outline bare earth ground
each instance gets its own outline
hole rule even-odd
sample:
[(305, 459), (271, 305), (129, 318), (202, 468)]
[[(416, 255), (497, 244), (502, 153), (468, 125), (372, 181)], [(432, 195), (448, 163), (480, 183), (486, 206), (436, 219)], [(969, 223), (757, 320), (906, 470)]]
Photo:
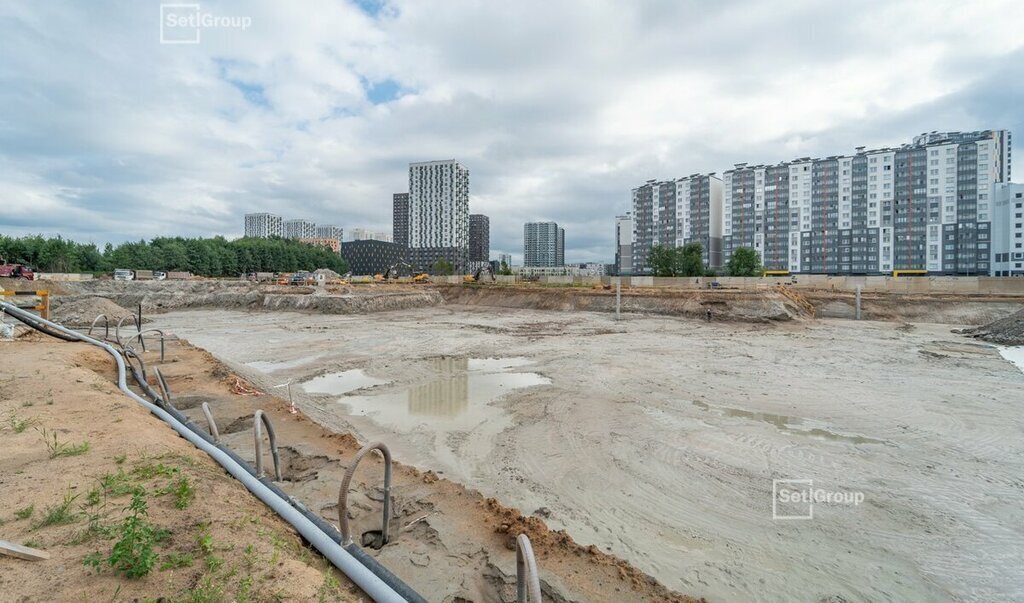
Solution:
[[(53, 556), (47, 561), (30, 562), (0, 555), (0, 601), (282, 601), (366, 601), (364, 594), (302, 542), (296, 533), (204, 454), (119, 391), (112, 382), (111, 359), (84, 346), (31, 336), (30, 341), (0, 342), (0, 439), (4, 452), (0, 457), (0, 539), (44, 549)], [(170, 533), (154, 549), (159, 556), (149, 576), (138, 579), (121, 578), (107, 566), (98, 572), (82, 563), (89, 554), (100, 553), (106, 559), (122, 533), (120, 529), (133, 488), (145, 488), (149, 522)], [(88, 448), (72, 456), (52, 456), (43, 438), (43, 429), (64, 455), (87, 441)], [(92, 367), (111, 372), (101, 376)]]
[[(10, 419), (3, 434), (20, 453), (0, 468), (17, 476), (16, 486), (0, 491), (5, 526), (0, 526), (0, 538), (42, 546), (60, 556), (59, 566), (50, 561), (35, 565), (0, 557), (0, 562), (17, 570), (9, 592), (14, 600), (50, 600), (49, 584), (64, 579), (58, 600), (131, 600), (135, 598), (198, 601), (289, 599), (294, 600), (351, 600), (344, 577), (330, 570), (266, 509), (198, 451), (115, 389), (113, 364), (104, 353), (84, 345), (53, 343), (34, 336), (0, 346), (0, 355), (19, 376), (0, 383)], [(545, 601), (695, 601), (672, 592), (627, 564), (592, 547), (579, 546), (564, 532), (551, 532), (539, 518), (529, 517), (434, 474), (396, 463), (391, 544), (373, 555), (432, 602), (515, 601), (514, 536), (528, 533), (540, 563)], [(330, 433), (300, 414), (288, 414), (286, 402), (272, 396), (242, 396), (232, 391), (235, 377), (206, 351), (170, 341), (167, 362), (160, 366), (173, 392), (175, 405), (199, 424), (205, 424), (200, 405), (210, 403), (224, 443), (253, 461), (252, 416), (261, 407), (272, 417), (281, 447), (283, 488), (336, 525), (338, 488), (347, 465), (361, 445), (352, 436)], [(100, 514), (103, 526), (114, 525), (130, 497), (103, 488), (112, 475), (124, 475), (130, 486), (143, 485), (153, 494), (150, 504), (153, 522), (172, 530), (172, 538), (160, 549), (162, 562), (173, 553), (190, 554), (194, 563), (186, 570), (160, 572), (116, 590), (120, 582), (107, 572), (98, 577), (81, 562), (92, 551), (111, 549), (111, 542), (101, 530), (87, 530), (92, 515)], [(380, 526), (380, 461), (371, 456), (361, 464), (349, 500), (355, 535)], [(69, 507), (76, 519), (69, 527), (32, 529), (31, 520), (15, 520), (14, 511), (34, 503), (39, 510), (53, 497), (59, 502), (67, 487), (76, 498)], [(34, 426), (57, 426), (62, 443), (88, 438), (91, 447), (83, 455), (46, 461), (46, 449)], [(172, 510), (171, 497), (155, 494), (182, 473), (195, 483), (195, 502), (185, 511)], [(58, 412), (33, 412), (39, 405), (22, 406), (22, 395), (42, 391)], [(307, 575), (274, 567), (288, 561), (288, 552), (315, 569)], [(29, 496), (25, 491), (55, 475), (76, 477), (50, 484)], [(104, 497), (102, 508), (81, 503), (91, 488)], [(214, 551), (209, 554), (198, 542), (210, 532)], [(206, 481), (215, 479), (218, 490), (207, 497)], [(15, 425), (24, 419), (34, 422), (16, 433)], [(20, 457), (21, 450), (35, 452), (28, 461)], [(156, 365), (159, 354), (149, 353), (148, 362)], [(266, 541), (251, 544), (251, 533)], [(211, 553), (225, 562), (206, 560)]]
[[(156, 316), (154, 322), (203, 347), (264, 388), (353, 368), (388, 383), (340, 395), (308, 394), (295, 384), (292, 391), (302, 411), (332, 429), (388, 442), (398, 459), (440, 473), (527, 512), (544, 507), (548, 525), (565, 528), (574, 538), (626, 559), (675, 590), (715, 600), (849, 601), (1019, 600), (1024, 598), (1024, 447), (1021, 405), (1024, 400), (1024, 375), (989, 346), (950, 334), (949, 326), (828, 320), (768, 325), (723, 324), (637, 315), (618, 323), (609, 314), (445, 307), (355, 316), (195, 311)], [(503, 371), (538, 374), (550, 380), (477, 404), (481, 378), (437, 375), (440, 358), (517, 358), (526, 363)], [(772, 479), (811, 479), (816, 488), (865, 494), (861, 505), (815, 504), (813, 520), (772, 521)], [(455, 406), (437, 408), (437, 386)], [(327, 503), (333, 492), (309, 491), (309, 496)]]

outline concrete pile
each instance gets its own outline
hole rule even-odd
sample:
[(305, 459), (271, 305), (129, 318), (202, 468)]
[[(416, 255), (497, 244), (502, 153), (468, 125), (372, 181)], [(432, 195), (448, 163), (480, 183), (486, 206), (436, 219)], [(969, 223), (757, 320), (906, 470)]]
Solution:
[(1009, 346), (1017, 346), (1024, 345), (1024, 308), (1013, 314), (980, 327), (964, 331), (964, 333), (989, 342)]

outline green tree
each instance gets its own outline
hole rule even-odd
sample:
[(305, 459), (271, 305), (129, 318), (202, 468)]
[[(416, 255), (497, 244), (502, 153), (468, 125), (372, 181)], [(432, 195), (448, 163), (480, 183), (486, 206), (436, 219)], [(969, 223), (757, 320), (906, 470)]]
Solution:
[(511, 269), (505, 261), (502, 261), (498, 271), (498, 275), (509, 276), (513, 275)]
[(654, 245), (651, 249), (648, 255), (648, 263), (654, 276), (663, 277), (668, 277), (675, 276), (674, 257), (674, 250), (666, 246), (658, 245)]
[(727, 272), (729, 276), (739, 276), (744, 277), (761, 276), (762, 272), (762, 266), (759, 255), (756, 250), (746, 247), (740, 247), (733, 251), (732, 255), (727, 265)]
[(674, 264), (675, 272), (674, 276), (689, 277), (703, 276), (705, 272), (703, 256), (703, 245), (699, 242), (693, 242), (675, 250)]
[(442, 276), (448, 276), (454, 274), (454, 269), (451, 263), (449, 263), (445, 258), (440, 258), (433, 264), (431, 272), (432, 274)]

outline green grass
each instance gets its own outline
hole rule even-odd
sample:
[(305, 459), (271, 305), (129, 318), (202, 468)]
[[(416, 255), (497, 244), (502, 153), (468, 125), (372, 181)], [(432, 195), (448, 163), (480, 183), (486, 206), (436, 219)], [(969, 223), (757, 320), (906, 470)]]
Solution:
[(31, 426), (35, 423), (34, 419), (18, 417), (12, 410), (9, 414), (8, 421), (10, 427), (14, 433), (21, 433)]
[(47, 507), (42, 517), (31, 525), (33, 529), (39, 529), (50, 526), (74, 523), (78, 518), (78, 513), (71, 511), (71, 504), (77, 499), (78, 495), (72, 495), (70, 489), (65, 494), (61, 502), (51, 507)]
[(174, 483), (170, 491), (174, 495), (176, 508), (181, 509), (186, 509), (195, 496), (195, 490), (187, 476), (182, 475)]
[(29, 506), (16, 510), (14, 514), (19, 519), (25, 519), (30, 518), (34, 511), (34, 505), (29, 505)]
[(77, 456), (86, 453), (90, 447), (89, 441), (84, 441), (79, 444), (74, 444), (70, 442), (61, 442), (56, 432), (45, 428), (38, 429), (47, 448), (51, 459), (62, 457), (68, 457)]
[(192, 567), (194, 560), (192, 553), (186, 553), (172, 552), (164, 556), (164, 562), (160, 565), (159, 570), (162, 571), (187, 567)]

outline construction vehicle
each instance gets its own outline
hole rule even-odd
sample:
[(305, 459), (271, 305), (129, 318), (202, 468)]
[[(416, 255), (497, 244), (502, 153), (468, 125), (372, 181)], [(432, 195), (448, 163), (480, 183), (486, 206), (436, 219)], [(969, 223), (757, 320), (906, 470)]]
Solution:
[(927, 270), (919, 269), (899, 269), (897, 270), (893, 270), (892, 275), (895, 279), (901, 276), (927, 276), (928, 272)]
[(430, 277), (428, 273), (420, 273), (413, 277), (413, 283), (421, 283), (430, 282)]
[(0, 277), (17, 278), (24, 278), (28, 280), (35, 280), (35, 273), (33, 269), (25, 265), (14, 263), (8, 263), (5, 261), (0, 260)]
[(466, 275), (462, 278), (464, 283), (475, 283), (480, 282), (481, 276), (485, 273), (489, 274), (490, 278), (490, 282), (496, 282), (496, 277), (490, 265), (481, 266), (473, 275)]
[(154, 276), (154, 272), (151, 270), (135, 270), (135, 280), (153, 280)]
[(288, 280), (288, 285), (295, 286), (309, 286), (315, 284), (316, 280), (314, 276), (310, 273), (305, 271), (300, 271), (291, 275)]
[(126, 269), (115, 269), (113, 275), (114, 280), (123, 281), (131, 281), (135, 279), (135, 275), (134, 271)]
[(399, 278), (399, 274), (400, 268), (406, 268), (409, 275), (411, 276), (413, 272), (412, 266), (408, 263), (404, 261), (400, 261), (388, 268), (388, 269), (383, 276), (384, 280)]

